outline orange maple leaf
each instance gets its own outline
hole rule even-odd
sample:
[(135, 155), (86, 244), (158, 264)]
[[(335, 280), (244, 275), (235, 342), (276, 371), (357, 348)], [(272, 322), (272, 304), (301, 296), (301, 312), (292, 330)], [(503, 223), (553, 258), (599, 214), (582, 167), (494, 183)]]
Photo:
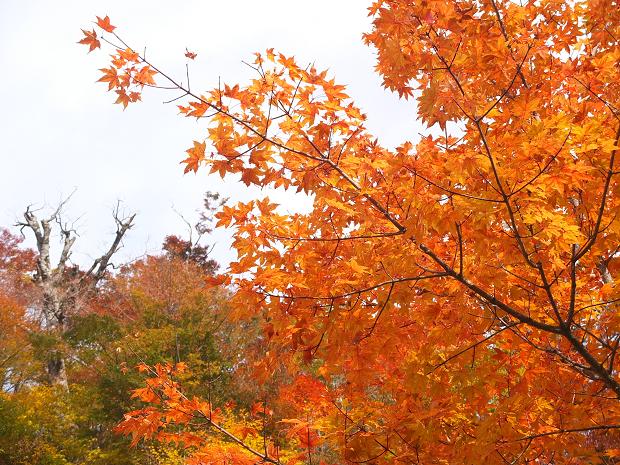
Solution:
[(121, 89), (116, 91), (117, 95), (118, 93), (118, 97), (115, 103), (118, 104), (122, 104), (125, 109), (131, 101), (131, 99), (124, 89)]
[(100, 69), (104, 75), (96, 82), (108, 82), (108, 90), (112, 90), (115, 87), (119, 86), (119, 80), (116, 68), (111, 67), (109, 68), (104, 68)]
[(112, 33), (116, 27), (112, 25), (111, 25), (109, 16), (106, 15), (104, 18), (100, 18), (98, 15), (96, 24), (102, 29), (107, 32)]
[(193, 141), (194, 146), (185, 152), (189, 155), (186, 159), (181, 162), (186, 164), (184, 171), (185, 174), (191, 171), (197, 172), (200, 162), (204, 159), (206, 146), (206, 142), (199, 143), (201, 142)]
[(141, 96), (140, 92), (133, 91), (129, 93), (129, 99), (131, 103), (134, 103), (140, 100), (141, 100)]
[(139, 54), (131, 49), (132, 48), (127, 48), (123, 50), (119, 49), (116, 49), (120, 57), (121, 58), (127, 61), (138, 63), (140, 59)]
[(158, 73), (148, 65), (146, 65), (135, 75), (134, 79), (138, 84), (143, 85), (154, 85), (155, 83), (153, 76)]
[(89, 46), (89, 53), (97, 48), (100, 48), (101, 44), (97, 37), (95, 30), (89, 31), (82, 29), (83, 34), (86, 36), (77, 43), (83, 44)]
[(186, 48), (186, 53), (184, 55), (188, 58), (192, 60), (194, 60), (196, 57), (197, 55), (198, 54), (190, 51)]

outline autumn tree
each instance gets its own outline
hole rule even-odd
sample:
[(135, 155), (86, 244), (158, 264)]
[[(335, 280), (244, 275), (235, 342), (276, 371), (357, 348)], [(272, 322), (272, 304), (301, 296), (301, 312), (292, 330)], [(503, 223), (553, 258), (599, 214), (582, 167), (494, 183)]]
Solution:
[[(311, 195), (314, 208), (307, 214), (287, 214), (267, 198), (224, 207), (218, 215), (220, 226), (234, 227), (237, 255), (224, 278), (236, 291), (233, 301), (236, 319), (260, 317), (269, 348), (256, 363), (258, 379), (265, 379), (282, 366), (290, 372), (298, 396), (290, 396), (289, 420), (280, 424), (303, 453), (287, 461), (314, 463), (320, 453), (334, 463), (613, 463), (619, 453), (620, 383), (617, 367), (620, 327), (616, 279), (620, 242), (617, 157), (620, 144), (620, 6), (616, 0), (541, 1), (522, 3), (500, 0), (378, 0), (368, 9), (373, 26), (363, 39), (377, 51), (377, 68), (385, 87), (415, 102), (426, 133), (391, 150), (365, 129), (365, 115), (327, 73), (270, 50), (254, 57), (255, 79), (245, 85), (223, 85), (203, 93), (148, 61), (122, 40), (106, 16), (81, 40), (92, 52), (104, 42), (115, 48), (112, 62), (101, 78), (124, 107), (141, 99), (143, 87), (163, 86), (177, 91), (182, 115), (205, 121), (205, 140), (194, 141), (185, 158), (186, 172), (204, 169), (222, 176), (238, 175), (246, 185), (291, 189)], [(184, 397), (173, 366), (158, 366), (141, 396), (153, 405), (127, 416), (123, 429), (139, 437), (179, 440), (177, 424), (189, 430), (196, 418), (243, 453), (226, 459), (234, 463), (283, 462), (273, 439), (265, 437), (264, 448), (254, 448), (221, 430), (207, 401)], [(197, 450), (195, 463), (207, 463), (208, 442), (201, 436), (185, 437)]]
[[(49, 217), (39, 219), (35, 211), (28, 207), (23, 215), (24, 220), (19, 222), (17, 226), (32, 233), (36, 241), (36, 270), (33, 276), (33, 280), (39, 292), (38, 302), (30, 302), (37, 311), (41, 327), (49, 337), (43, 342), (47, 356), (47, 371), (50, 383), (68, 387), (64, 356), (59, 348), (55, 347), (58, 340), (70, 327), (70, 319), (79, 313), (81, 307), (93, 293), (107, 272), (113, 256), (120, 247), (122, 239), (132, 226), (135, 215), (122, 218), (117, 207), (114, 213), (116, 228), (115, 236), (107, 251), (93, 262), (85, 272), (81, 270), (70, 260), (77, 233), (69, 224), (63, 221), (62, 209), (67, 201), (63, 201)], [(61, 249), (57, 263), (52, 263), (51, 253), (52, 241), (52, 229), (57, 226), (61, 239)]]
[[(139, 409), (143, 404), (131, 392), (144, 384), (144, 376), (130, 369), (140, 363), (157, 364), (184, 362), (192, 366), (192, 372), (184, 374), (183, 379), (187, 394), (203, 396), (220, 408), (226, 408), (228, 423), (244, 427), (240, 411), (249, 411), (252, 400), (256, 397), (254, 386), (242, 373), (244, 350), (258, 335), (258, 325), (236, 325), (227, 320), (229, 291), (213, 284), (215, 279), (203, 261), (173, 254), (163, 248), (160, 252), (107, 271), (94, 289), (90, 287), (75, 289), (75, 304), (68, 313), (63, 332), (41, 324), (39, 310), (41, 291), (36, 280), (38, 252), (24, 247), (22, 237), (0, 230), (0, 428), (0, 464), (5, 465), (181, 465), (187, 454), (183, 447), (173, 444), (145, 444), (132, 448), (128, 439), (114, 433), (114, 427), (127, 411)], [(57, 350), (63, 358), (67, 384), (50, 383), (47, 363), (51, 350)], [(50, 243), (53, 250), (54, 236), (52, 229)], [(77, 270), (70, 276), (80, 276)]]
[(141, 408), (143, 399), (130, 393), (144, 384), (144, 375), (132, 370), (136, 365), (155, 364), (168, 365), (180, 363), (192, 366), (192, 371), (184, 373), (182, 377), (187, 395), (208, 398), (217, 409), (226, 408), (228, 423), (243, 427), (238, 413), (252, 397), (239, 374), (244, 349), (256, 336), (258, 331), (243, 331), (224, 317), (231, 310), (227, 303), (229, 292), (213, 284), (210, 272), (204, 269), (201, 262), (189, 261), (163, 250), (160, 254), (147, 256), (123, 267), (107, 278), (96, 298), (90, 305), (91, 312), (74, 318), (71, 330), (64, 337), (72, 348), (72, 356), (81, 363), (72, 363), (70, 386), (89, 393), (94, 405), (89, 408), (89, 416), (100, 420), (100, 428), (96, 436), (102, 457), (112, 453), (115, 460), (120, 460), (113, 451), (119, 450), (128, 457), (128, 463), (177, 465), (187, 453), (179, 444), (142, 445), (135, 450), (128, 450), (128, 441), (113, 433), (113, 427), (127, 411)]
[(32, 250), (22, 248), (22, 239), (12, 234), (6, 229), (0, 229), (0, 376), (0, 386), (7, 391), (17, 391), (25, 383), (29, 381), (34, 370), (30, 362), (32, 357), (32, 349), (28, 335), (33, 328), (26, 315), (27, 297), (32, 288), (28, 274), (34, 268), (34, 254)]

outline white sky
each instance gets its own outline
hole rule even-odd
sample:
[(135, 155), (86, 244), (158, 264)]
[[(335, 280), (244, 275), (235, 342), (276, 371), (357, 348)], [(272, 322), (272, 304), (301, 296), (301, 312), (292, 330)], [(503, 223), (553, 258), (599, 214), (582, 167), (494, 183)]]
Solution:
[[(103, 84), (94, 82), (102, 75), (97, 69), (107, 65), (107, 53), (99, 51), (87, 54), (86, 46), (75, 44), (82, 36), (80, 28), (90, 29), (95, 15), (109, 15), (120, 36), (140, 51), (146, 45), (148, 58), (161, 69), (183, 75), (185, 46), (199, 54), (190, 72), (193, 89), (207, 90), (217, 85), (218, 76), (226, 83), (246, 82), (252, 71), (240, 62), (253, 59), (252, 54), (270, 47), (297, 58), (299, 63), (314, 62), (318, 69), (328, 68), (369, 117), (368, 126), (389, 147), (416, 136), (421, 127), (415, 121), (415, 105), (383, 90), (373, 69), (375, 62), (373, 50), (362, 44), (361, 34), (369, 29), (365, 0), (316, 0), (307, 3), (288, 0), (206, 0), (176, 1), (0, 0), (0, 101), (4, 105), (0, 115), (0, 226), (12, 226), (28, 204), (51, 207), (76, 189), (65, 214), (67, 219), (76, 219), (80, 236), (75, 246), (73, 261), (83, 264), (103, 251), (115, 231), (110, 211), (119, 199), (128, 212), (137, 212), (136, 225), (127, 237), (119, 262), (158, 250), (165, 234), (184, 234), (185, 226), (172, 207), (194, 222), (205, 190), (217, 191), (233, 200), (246, 200), (260, 194), (231, 179), (224, 182), (203, 172), (185, 175), (180, 163), (193, 139), (204, 139), (204, 126), (192, 119), (180, 118), (174, 105), (161, 105), (166, 95), (147, 89), (142, 102), (123, 111)], [(235, 257), (229, 248), (230, 232), (217, 231), (209, 241), (216, 243), (212, 257), (225, 264)], [(299, 201), (289, 192), (276, 199), (290, 210), (297, 208)]]

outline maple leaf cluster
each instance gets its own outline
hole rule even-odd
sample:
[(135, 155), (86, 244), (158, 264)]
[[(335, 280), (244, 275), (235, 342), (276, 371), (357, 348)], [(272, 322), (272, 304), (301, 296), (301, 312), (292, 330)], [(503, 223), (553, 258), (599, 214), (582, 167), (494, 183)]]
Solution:
[[(156, 84), (154, 77), (157, 73), (138, 53), (122, 44), (112, 56), (111, 67), (99, 69), (104, 75), (97, 81), (107, 83), (109, 92), (114, 90), (117, 95), (115, 103), (120, 104), (125, 108), (131, 103), (135, 103), (141, 99), (141, 92), (144, 86), (152, 86)], [(85, 36), (79, 43), (89, 46), (89, 52), (102, 46), (95, 30), (89, 31), (83, 30)], [(118, 37), (114, 32), (115, 26), (111, 26), (109, 16), (103, 18), (97, 17), (96, 25), (104, 31), (112, 34), (118, 41)]]
[[(261, 402), (254, 402), (247, 414), (244, 422), (231, 422), (225, 420), (233, 415), (234, 404), (230, 403), (223, 408), (214, 408), (210, 403), (195, 397), (190, 399), (181, 391), (179, 382), (174, 379), (187, 370), (183, 363), (150, 366), (145, 364), (138, 365), (138, 370), (151, 375), (146, 381), (146, 387), (137, 389), (133, 393), (133, 397), (149, 405), (144, 408), (126, 413), (123, 420), (116, 428), (117, 432), (131, 436), (133, 446), (143, 439), (155, 439), (193, 450), (188, 463), (199, 464), (208, 457), (211, 461), (215, 457), (226, 458), (233, 463), (248, 464), (255, 463), (256, 456), (269, 463), (280, 464), (280, 455), (293, 462), (305, 459), (308, 447), (316, 447), (318, 436), (309, 423), (296, 420), (283, 420), (282, 423), (293, 425), (287, 429), (287, 438), (299, 447), (295, 454), (291, 449), (282, 451), (279, 445), (264, 435), (264, 429), (267, 422), (273, 422), (274, 411)], [(204, 431), (205, 427), (218, 432), (225, 441), (211, 439)], [(261, 450), (252, 445), (252, 441), (262, 441)], [(197, 423), (200, 428), (193, 428)]]
[[(617, 368), (620, 328), (616, 279), (620, 255), (618, 159), (620, 148), (620, 6), (616, 0), (543, 1), (524, 4), (508, 1), (433, 0), (429, 1), (378, 0), (369, 9), (373, 24), (363, 39), (377, 50), (377, 68), (385, 87), (417, 102), (419, 119), (427, 126), (426, 134), (390, 150), (365, 128), (365, 116), (329, 74), (270, 50), (254, 59), (255, 78), (245, 85), (225, 85), (199, 95), (168, 77), (168, 82), (186, 101), (178, 107), (182, 115), (206, 121), (205, 139), (186, 151), (185, 172), (206, 167), (212, 174), (239, 176), (246, 185), (289, 189), (311, 195), (314, 207), (307, 213), (287, 213), (267, 198), (225, 207), (216, 215), (220, 226), (234, 227), (237, 256), (224, 280), (236, 289), (232, 300), (237, 320), (261, 319), (267, 349), (254, 362), (256, 380), (265, 381), (282, 369), (310, 402), (294, 401), (293, 391), (280, 394), (292, 404), (287, 424), (292, 435), (305, 430), (306, 461), (319, 449), (331, 451), (337, 459), (355, 463), (562, 463), (601, 462), (615, 455), (616, 447), (596, 435), (620, 428), (620, 378)], [(269, 452), (258, 452), (259, 460), (279, 462)]]

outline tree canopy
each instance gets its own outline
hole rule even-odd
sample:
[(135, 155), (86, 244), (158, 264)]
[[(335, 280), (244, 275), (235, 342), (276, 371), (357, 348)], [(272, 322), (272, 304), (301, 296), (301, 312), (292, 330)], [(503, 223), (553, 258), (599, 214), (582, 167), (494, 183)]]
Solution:
[[(427, 129), (420, 139), (405, 134), (399, 147), (387, 148), (365, 128), (365, 115), (329, 74), (271, 50), (254, 57), (255, 78), (245, 84), (225, 84), (203, 93), (159, 67), (124, 42), (106, 15), (81, 41), (93, 51), (103, 42), (113, 48), (112, 62), (101, 78), (124, 107), (139, 100), (145, 87), (165, 87), (177, 92), (180, 114), (205, 121), (205, 136), (188, 148), (184, 171), (206, 170), (223, 176), (236, 175), (247, 185), (290, 189), (311, 196), (311, 212), (290, 214), (266, 198), (224, 207), (217, 215), (220, 226), (234, 227), (237, 258), (219, 280), (235, 291), (230, 303), (237, 321), (259, 320), (262, 330), (261, 349), (254, 352), (254, 377), (260, 381), (282, 377), (273, 403), (287, 402), (274, 426), (260, 428), (264, 448), (253, 447), (221, 426), (208, 399), (186, 397), (177, 381), (184, 367), (155, 366), (150, 384), (138, 394), (153, 405), (127, 415), (121, 429), (136, 436), (186, 442), (196, 450), (195, 463), (206, 463), (236, 445), (226, 460), (235, 463), (271, 462), (382, 463), (615, 463), (618, 448), (620, 382), (616, 360), (620, 339), (619, 299), (615, 281), (619, 254), (618, 152), (620, 143), (620, 6), (616, 0), (596, 0), (515, 2), (504, 0), (378, 0), (368, 9), (373, 25), (363, 40), (377, 52), (377, 70), (385, 87), (411, 102)], [(196, 416), (225, 443), (213, 443), (191, 432)], [(280, 455), (281, 433), (289, 438), (289, 456)]]

